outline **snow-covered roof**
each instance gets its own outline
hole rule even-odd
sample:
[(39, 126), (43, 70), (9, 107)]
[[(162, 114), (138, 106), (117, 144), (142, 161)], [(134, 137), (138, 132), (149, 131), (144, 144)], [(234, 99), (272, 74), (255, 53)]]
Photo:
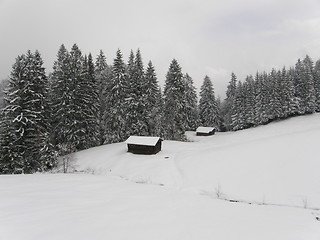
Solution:
[(208, 133), (214, 130), (216, 128), (212, 127), (198, 127), (196, 131), (196, 132), (201, 133)]
[(159, 137), (141, 136), (130, 136), (125, 142), (125, 143), (130, 144), (140, 145), (151, 146), (155, 146), (159, 140), (161, 138)]

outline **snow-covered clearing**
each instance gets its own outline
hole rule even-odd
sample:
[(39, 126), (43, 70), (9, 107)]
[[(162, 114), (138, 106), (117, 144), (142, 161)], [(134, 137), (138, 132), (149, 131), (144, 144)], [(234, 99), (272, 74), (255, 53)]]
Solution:
[[(188, 138), (194, 142), (163, 141), (162, 151), (152, 156), (131, 154), (127, 152), (126, 144), (122, 143), (93, 148), (76, 154), (69, 167), (70, 174), (43, 174), (8, 176), (0, 176), (0, 240), (87, 239), (146, 239), (150, 240), (165, 239), (243, 239), (320, 240), (320, 234), (320, 203), (320, 160), (318, 147), (320, 138), (320, 113), (273, 123), (265, 126), (237, 132), (221, 133), (208, 137), (197, 137), (194, 132), (188, 132)], [(239, 202), (230, 202), (222, 199), (234, 200)]]

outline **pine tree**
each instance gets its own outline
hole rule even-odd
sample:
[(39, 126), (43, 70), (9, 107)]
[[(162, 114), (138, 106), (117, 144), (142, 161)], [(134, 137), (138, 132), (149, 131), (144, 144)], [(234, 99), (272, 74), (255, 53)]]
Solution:
[(280, 118), (282, 114), (281, 97), (280, 98), (281, 94), (280, 85), (279, 76), (274, 68), (272, 70), (269, 76), (269, 82), (268, 80), (269, 86), (269, 92), (271, 100), (268, 107), (269, 109), (269, 118), (270, 120), (274, 120)]
[(157, 112), (154, 119), (155, 125), (154, 135), (157, 136), (159, 136), (163, 138), (165, 137), (166, 130), (166, 126), (164, 121), (162, 120), (166, 119), (164, 117), (164, 99), (163, 94), (161, 88), (160, 88), (157, 99)]
[(306, 56), (306, 57), (302, 62), (299, 58), (297, 64), (296, 62), (295, 73), (295, 88), (296, 96), (299, 102), (298, 111), (299, 114), (313, 113), (315, 111), (316, 107), (316, 94), (314, 85), (313, 72), (313, 63), (309, 56)]
[(294, 95), (295, 93), (293, 78), (284, 67), (280, 73), (279, 71), (280, 84), (281, 92), (280, 96), (282, 109), (282, 117), (287, 118), (287, 117), (295, 115), (297, 110), (298, 103)]
[(4, 90), (8, 87), (9, 83), (10, 82), (6, 79), (5, 79), (1, 81), (0, 79), (0, 109), (4, 108), (5, 106), (5, 101), (4, 99), (5, 95)]
[(224, 125), (223, 123), (222, 108), (222, 102), (220, 97), (219, 95), (216, 99), (217, 108), (218, 118), (219, 118), (218, 121), (220, 125), (219, 124), (218, 128), (220, 131), (225, 131)]
[(320, 60), (316, 61), (314, 69), (314, 86), (315, 90), (316, 104), (316, 111), (319, 112), (320, 112)]
[(108, 102), (110, 107), (108, 113), (106, 120), (107, 130), (106, 142), (109, 143), (119, 142), (124, 140), (130, 135), (127, 131), (126, 122), (127, 116), (126, 107), (127, 89), (126, 70), (121, 51), (118, 48), (114, 61), (112, 71), (112, 80), (109, 85), (107, 89), (108, 93)]
[(232, 107), (232, 120), (231, 127), (232, 125), (232, 130), (239, 130), (244, 129), (245, 125), (245, 121), (244, 116), (245, 110), (244, 112), (245, 104), (243, 90), (242, 83), (239, 81), (237, 85), (236, 91), (235, 94), (234, 104)]
[(138, 102), (137, 107), (138, 119), (137, 123), (139, 135), (148, 135), (148, 118), (146, 110), (145, 112), (147, 100), (147, 93), (149, 86), (145, 78), (145, 74), (144, 69), (143, 62), (141, 54), (140, 49), (138, 49), (136, 54), (135, 61), (135, 78), (138, 83), (137, 88)]
[(70, 54), (70, 64), (71, 68), (70, 77), (72, 85), (72, 94), (70, 110), (71, 109), (69, 113), (71, 118), (70, 125), (70, 133), (67, 138), (69, 143), (73, 143), (76, 149), (81, 150), (86, 148), (86, 142), (85, 138), (86, 134), (86, 126), (84, 122), (86, 117), (83, 115), (82, 108), (83, 103), (82, 100), (84, 88), (83, 83), (84, 75), (86, 75), (83, 70), (83, 65), (84, 59), (82, 55), (81, 51), (78, 46), (74, 44), (71, 49)]
[(227, 88), (226, 94), (226, 98), (223, 104), (221, 109), (223, 117), (223, 128), (225, 128), (227, 130), (231, 130), (232, 126), (231, 128), (232, 117), (231, 119), (232, 113), (232, 107), (234, 103), (236, 90), (237, 80), (237, 78), (235, 74), (233, 72), (231, 75), (231, 79)]
[(58, 52), (57, 60), (54, 64), (54, 70), (51, 78), (52, 82), (51, 101), (53, 116), (52, 115), (54, 130), (54, 144), (63, 148), (68, 145), (71, 152), (74, 149), (79, 150), (88, 148), (97, 145), (97, 112), (98, 108), (97, 97), (97, 83), (94, 74), (94, 67), (91, 55), (83, 57), (82, 53), (78, 46), (73, 44), (70, 54), (62, 44)]
[(255, 125), (256, 111), (255, 113), (256, 108), (255, 104), (256, 104), (256, 92), (254, 81), (252, 76), (250, 75), (251, 76), (247, 76), (246, 80), (243, 85), (243, 92), (245, 97), (244, 102), (245, 102), (244, 109), (244, 115), (245, 123), (244, 121), (245, 127), (246, 129)]
[(91, 53), (87, 57), (85, 56), (82, 69), (82, 74), (79, 80), (79, 87), (80, 85), (79, 92), (81, 96), (78, 102), (81, 106), (79, 108), (81, 112), (83, 129), (84, 133), (82, 141), (83, 143), (83, 148), (87, 148), (92, 147), (98, 145), (98, 124), (97, 120), (99, 107), (98, 96), (97, 82), (95, 78), (95, 71)]
[(73, 112), (74, 91), (75, 87), (71, 78), (71, 73), (70, 54), (62, 43), (57, 54), (57, 59), (54, 63), (53, 70), (51, 77), (51, 107), (52, 111), (53, 143), (56, 146), (60, 144), (65, 145), (72, 143), (69, 138), (72, 133), (70, 128), (71, 124), (74, 120), (72, 115), (69, 113)]
[[(40, 157), (39, 161), (41, 165), (41, 170), (47, 170), (52, 168), (56, 165), (55, 158), (55, 153), (51, 141), (50, 134), (52, 130), (51, 121), (51, 110), (49, 102), (49, 81), (45, 73), (44, 63), (42, 59), (41, 54), (36, 50), (33, 57), (34, 61), (33, 68), (34, 77), (33, 75), (34, 84), (38, 90), (32, 90), (32, 93), (37, 92), (36, 97), (38, 97), (38, 102), (34, 107), (37, 112), (41, 112), (38, 119), (38, 127), (39, 127), (37, 140), (36, 140), (41, 147), (40, 150)], [(33, 99), (31, 102), (36, 103)], [(38, 151), (38, 149), (35, 150)]]
[(1, 137), (0, 168), (0, 173), (32, 173), (36, 171), (42, 171), (53, 166), (54, 162), (52, 151), (49, 141), (48, 133), (49, 127), (47, 115), (48, 109), (46, 102), (48, 84), (42, 59), (38, 50), (33, 55), (29, 50), (26, 55), (18, 56), (12, 70), (9, 86), (6, 92), (7, 98), (7, 106), (3, 109), (4, 117), (3, 123), (4, 127)]
[(145, 99), (146, 106), (145, 104), (145, 115), (147, 122), (148, 131), (148, 135), (152, 136), (156, 136), (160, 134), (161, 132), (160, 128), (161, 120), (161, 116), (162, 112), (161, 111), (161, 98), (162, 98), (159, 85), (157, 79), (155, 70), (153, 65), (151, 61), (149, 61), (145, 74), (144, 78), (147, 86), (146, 90)]
[(106, 58), (102, 50), (100, 50), (100, 52), (96, 59), (95, 68), (95, 77), (97, 84), (97, 100), (98, 112), (97, 116), (98, 132), (98, 140), (100, 145), (104, 144), (104, 143), (106, 139), (106, 115), (109, 110), (108, 103), (107, 99), (108, 97), (107, 87), (110, 82), (112, 78), (112, 72), (111, 68), (107, 65)]
[(199, 114), (199, 115), (201, 126), (210, 127), (215, 127), (219, 131), (220, 123), (221, 125), (220, 120), (218, 107), (216, 102), (214, 90), (213, 85), (209, 77), (205, 76), (203, 83), (200, 90)]
[(256, 125), (260, 125), (265, 123), (268, 121), (265, 107), (266, 91), (265, 83), (263, 80), (263, 75), (257, 72), (255, 79), (256, 96), (255, 113), (256, 113), (254, 121)]
[(129, 128), (128, 130), (131, 135), (147, 135), (147, 121), (144, 110), (145, 108), (145, 100), (147, 88), (144, 77), (144, 71), (142, 59), (141, 54), (139, 49), (138, 49), (135, 57), (132, 51), (131, 52), (128, 64), (128, 96), (126, 105), (128, 114), (127, 115), (127, 124)]
[(314, 66), (313, 62), (309, 56), (307, 55), (303, 61), (303, 65), (304, 69), (303, 74), (303, 79), (305, 83), (305, 87), (306, 91), (305, 99), (306, 113), (314, 113), (316, 109), (316, 95), (314, 81)]
[(173, 59), (169, 67), (166, 77), (164, 93), (164, 102), (163, 113), (164, 118), (163, 122), (165, 126), (165, 131), (164, 135), (166, 139), (177, 140), (185, 140), (185, 124), (186, 120), (185, 111), (186, 102), (185, 95), (185, 85), (183, 79), (183, 75), (181, 71), (181, 67), (175, 59)]
[(199, 124), (198, 104), (197, 97), (196, 89), (194, 86), (192, 78), (187, 74), (185, 74), (184, 79), (185, 83), (186, 95), (186, 130), (189, 131), (195, 131)]

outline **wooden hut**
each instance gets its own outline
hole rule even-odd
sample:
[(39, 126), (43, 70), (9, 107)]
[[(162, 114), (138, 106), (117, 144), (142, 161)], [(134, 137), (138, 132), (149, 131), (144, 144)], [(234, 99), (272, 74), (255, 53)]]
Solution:
[(198, 127), (196, 131), (196, 135), (199, 136), (207, 136), (214, 135), (215, 133), (215, 128), (213, 127)]
[(124, 142), (127, 143), (128, 151), (129, 152), (137, 154), (155, 154), (162, 150), (161, 149), (162, 142), (163, 140), (159, 137), (138, 136), (137, 136), (131, 136)]

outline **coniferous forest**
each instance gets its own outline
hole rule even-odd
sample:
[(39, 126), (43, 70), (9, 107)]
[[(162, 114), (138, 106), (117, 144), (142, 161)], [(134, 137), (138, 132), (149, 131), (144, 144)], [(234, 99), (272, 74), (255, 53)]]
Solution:
[(144, 65), (142, 55), (139, 49), (135, 52), (131, 51), (127, 61), (119, 49), (116, 53), (116, 58), (109, 64), (102, 50), (94, 60), (92, 54), (84, 55), (75, 43), (69, 51), (63, 44), (59, 48), (52, 73), (46, 75), (42, 58), (39, 52), (28, 52), (17, 57), (12, 69), (9, 81), (2, 83), (0, 96), (4, 95), (4, 101), (0, 99), (1, 108), (0, 141), (0, 174), (23, 173), (30, 173), (49, 170), (55, 166), (59, 156), (100, 145), (125, 141), (130, 135), (159, 136), (165, 139), (185, 141), (185, 131), (195, 130), (199, 126), (213, 126), (219, 131), (234, 131), (266, 124), (272, 121), (299, 115), (309, 114), (320, 111), (320, 59), (314, 64), (309, 56), (297, 61), (296, 65), (290, 68), (274, 69), (269, 73), (265, 72), (247, 76), (245, 81), (239, 81), (233, 72), (226, 93), (226, 98), (222, 102), (215, 95), (214, 87), (210, 78), (205, 76), (198, 96), (192, 77), (183, 72), (177, 60), (173, 59), (169, 66), (163, 91), (160, 89), (155, 68), (151, 61)]

